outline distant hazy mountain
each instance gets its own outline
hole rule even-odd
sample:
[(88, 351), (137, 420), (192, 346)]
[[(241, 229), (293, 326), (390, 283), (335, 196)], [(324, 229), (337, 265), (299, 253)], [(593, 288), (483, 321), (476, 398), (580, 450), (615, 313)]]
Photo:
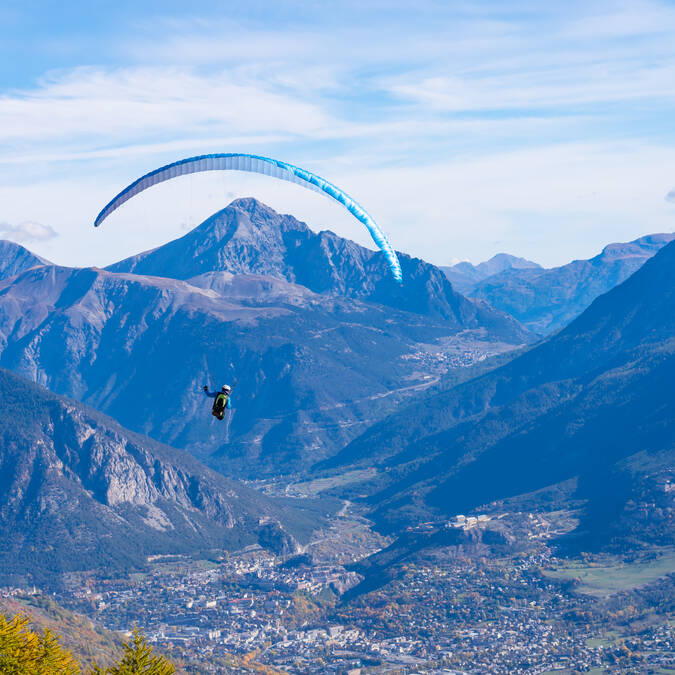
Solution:
[[(394, 530), (435, 513), (462, 513), (488, 503), (542, 490), (531, 498), (537, 503), (569, 497), (589, 500), (576, 545), (594, 547), (613, 537), (628, 535), (668, 544), (672, 539), (673, 492), (666, 489), (675, 461), (675, 279), (675, 241), (666, 246), (625, 282), (601, 297), (564, 330), (504, 366), (441, 394), (425, 397), (374, 426), (333, 460), (332, 465), (379, 464), (387, 469), (384, 482), (371, 498), (383, 527)], [(640, 525), (636, 517), (647, 519)]]
[(56, 582), (52, 576), (65, 571), (95, 568), (113, 570), (141, 568), (147, 555), (172, 552), (187, 553), (218, 547), (236, 547), (255, 542), (262, 533), (268, 542), (270, 523), (276, 523), (278, 546), (293, 546), (293, 539), (278, 526), (279, 520), (292, 528), (303, 522), (304, 517), (210, 470), (188, 455), (124, 429), (111, 419), (76, 402), (61, 397), (0, 368), (0, 540), (0, 580)]
[(12, 277), (19, 273), (37, 265), (51, 264), (48, 261), (32, 253), (22, 246), (13, 242), (6, 240), (0, 240), (0, 280)]
[(468, 292), (471, 297), (484, 300), (494, 307), (510, 314), (536, 333), (544, 336), (566, 325), (588, 307), (594, 299), (622, 282), (640, 267), (663, 246), (675, 238), (675, 233), (649, 235), (628, 243), (610, 244), (597, 256), (588, 260), (577, 260), (563, 266), (550, 269), (513, 267), (491, 275), (477, 282)]
[(454, 327), (471, 328), (485, 328), (512, 342), (522, 342), (528, 339), (527, 333), (510, 317), (483, 304), (470, 301), (455, 292), (440, 269), (421, 260), (399, 253), (405, 283), (399, 284), (394, 281), (382, 254), (365, 248), (325, 230), (316, 234), (303, 223), (288, 215), (281, 215), (254, 199), (238, 199), (186, 235), (163, 246), (112, 265), (110, 271), (167, 277), (177, 279), (189, 279), (207, 272), (226, 271), (235, 274), (252, 274), (278, 278), (303, 286), (317, 293), (346, 296), (442, 319)]
[(503, 253), (499, 253), (490, 259), (475, 266), (468, 262), (461, 262), (454, 265), (440, 268), (451, 282), (455, 290), (465, 295), (469, 294), (480, 281), (504, 271), (514, 269), (541, 269), (540, 265), (526, 259)]

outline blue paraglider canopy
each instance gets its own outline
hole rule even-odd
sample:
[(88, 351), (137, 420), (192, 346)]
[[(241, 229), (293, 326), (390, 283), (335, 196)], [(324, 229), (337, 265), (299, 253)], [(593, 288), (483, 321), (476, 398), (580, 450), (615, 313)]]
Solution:
[(106, 205), (93, 223), (97, 227), (117, 208), (136, 195), (152, 186), (179, 176), (211, 170), (233, 170), (259, 173), (292, 182), (326, 195), (341, 204), (358, 220), (366, 226), (374, 242), (384, 254), (393, 276), (398, 282), (402, 282), (402, 273), (400, 264), (395, 251), (373, 218), (352, 198), (336, 186), (313, 173), (293, 165), (277, 160), (256, 155), (237, 153), (218, 153), (187, 158), (159, 168), (141, 177), (124, 189)]

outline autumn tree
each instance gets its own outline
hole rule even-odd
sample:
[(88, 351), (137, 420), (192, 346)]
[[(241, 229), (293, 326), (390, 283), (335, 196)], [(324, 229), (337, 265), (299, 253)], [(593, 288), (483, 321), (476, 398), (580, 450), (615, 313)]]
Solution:
[[(70, 653), (60, 645), (57, 636), (47, 629), (41, 633), (30, 629), (28, 617), (16, 616), (11, 620), (0, 614), (0, 675), (79, 675), (81, 671), (80, 666)], [(154, 654), (153, 650), (139, 630), (135, 629), (132, 638), (124, 647), (122, 658), (116, 663), (106, 668), (95, 667), (86, 675), (172, 675), (176, 668), (163, 656)]]
[(27, 617), (15, 616), (11, 621), (0, 614), (0, 673), (7, 675), (75, 675), (80, 672), (79, 666), (70, 653), (60, 645), (56, 636), (47, 629), (43, 633), (35, 632), (29, 628), (29, 621)]

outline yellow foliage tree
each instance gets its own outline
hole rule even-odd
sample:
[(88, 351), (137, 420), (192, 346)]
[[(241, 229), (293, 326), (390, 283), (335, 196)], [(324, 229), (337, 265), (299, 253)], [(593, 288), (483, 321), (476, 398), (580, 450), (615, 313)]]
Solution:
[[(57, 636), (47, 629), (42, 633), (34, 631), (29, 627), (30, 618), (19, 616), (9, 619), (0, 614), (0, 675), (79, 675), (81, 671), (80, 666), (70, 653), (60, 645)], [(124, 653), (120, 661), (105, 669), (96, 667), (87, 675), (173, 675), (175, 668), (164, 656), (154, 654), (152, 648), (137, 628), (131, 640), (124, 646)]]
[(28, 627), (29, 621), (27, 617), (16, 616), (10, 621), (0, 614), (0, 673), (7, 675), (75, 675), (80, 672), (79, 666), (70, 653), (60, 645), (56, 636), (47, 629), (42, 633), (35, 632)]

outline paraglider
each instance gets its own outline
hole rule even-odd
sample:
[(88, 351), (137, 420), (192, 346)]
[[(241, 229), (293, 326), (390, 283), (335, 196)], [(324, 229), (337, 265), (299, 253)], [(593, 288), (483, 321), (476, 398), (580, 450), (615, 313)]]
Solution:
[(159, 168), (141, 177), (127, 187), (111, 200), (97, 216), (93, 226), (97, 227), (117, 208), (136, 195), (152, 186), (179, 176), (211, 170), (233, 170), (259, 173), (298, 184), (304, 187), (326, 195), (341, 204), (358, 220), (365, 225), (375, 243), (384, 255), (393, 276), (397, 282), (402, 283), (401, 267), (395, 251), (373, 218), (355, 201), (343, 191), (331, 183), (313, 173), (282, 161), (255, 155), (238, 153), (217, 153), (187, 158)]
[(208, 386), (204, 385), (203, 389), (207, 397), (214, 399), (211, 414), (219, 420), (223, 421), (226, 408), (227, 409), (231, 409), (232, 407), (230, 398), (232, 389), (229, 385), (223, 385), (220, 392), (216, 391), (210, 392)]

